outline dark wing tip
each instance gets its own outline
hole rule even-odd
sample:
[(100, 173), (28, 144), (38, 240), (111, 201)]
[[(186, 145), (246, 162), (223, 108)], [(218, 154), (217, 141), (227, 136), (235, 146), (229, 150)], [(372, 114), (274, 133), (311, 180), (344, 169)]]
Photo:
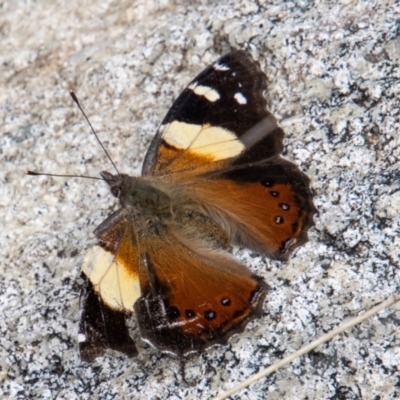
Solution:
[(90, 363), (98, 357), (103, 355), (107, 349), (115, 350), (123, 353), (129, 357), (135, 357), (138, 353), (135, 344), (129, 334), (126, 324), (126, 315), (123, 311), (114, 310), (107, 306), (95, 292), (92, 284), (82, 272), (82, 277), (86, 280), (86, 285), (82, 290), (80, 300), (81, 317), (79, 323), (79, 348), (82, 361)]

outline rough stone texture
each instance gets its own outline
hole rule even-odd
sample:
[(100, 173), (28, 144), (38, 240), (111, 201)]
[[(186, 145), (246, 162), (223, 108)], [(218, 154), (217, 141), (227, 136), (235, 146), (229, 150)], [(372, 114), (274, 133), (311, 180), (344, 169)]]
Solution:
[[(399, 258), (400, 192), (399, 188), (400, 122), (400, 3), (392, 1), (245, 1), (225, 0), (216, 2), (132, 1), (92, 1), (78, 2), (4, 0), (0, 5), (0, 116), (1, 120), (0, 153), (0, 397), (14, 399), (207, 399), (294, 351), (330, 329), (400, 291)], [(139, 347), (139, 356), (133, 360), (110, 353), (90, 365), (80, 363), (77, 345), (78, 304), (80, 287), (79, 273), (84, 253), (94, 242), (92, 231), (117, 205), (103, 182), (89, 180), (24, 176), (27, 168), (46, 172), (96, 175), (111, 166), (67, 92), (73, 87), (111, 156), (122, 171), (137, 175), (147, 147), (170, 104), (187, 83), (209, 63), (233, 48), (247, 49), (257, 58), (268, 75), (269, 89), (267, 96), (270, 107), (286, 131), (284, 156), (298, 164), (311, 177), (319, 214), (309, 242), (284, 263), (269, 261), (240, 248), (234, 252), (273, 287), (265, 302), (263, 319), (252, 322), (242, 334), (232, 337), (227, 347), (214, 347), (199, 355), (191, 356), (186, 364), (186, 376), (193, 386), (183, 383), (178, 361), (147, 346), (140, 339), (132, 320), (132, 334)], [(351, 330), (234, 397), (238, 399), (392, 399), (400, 398), (400, 310), (393, 308)]]

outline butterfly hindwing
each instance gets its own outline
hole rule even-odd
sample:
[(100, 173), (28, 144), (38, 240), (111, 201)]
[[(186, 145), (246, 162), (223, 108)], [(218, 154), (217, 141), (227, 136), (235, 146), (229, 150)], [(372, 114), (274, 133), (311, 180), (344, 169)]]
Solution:
[(315, 211), (309, 186), (309, 179), (293, 164), (279, 157), (272, 160), (268, 160), (250, 165), (236, 166), (222, 172), (217, 172), (193, 179), (188, 179), (184, 186), (184, 193), (188, 193), (188, 203), (192, 202), (206, 215), (222, 227), (227, 234), (230, 243), (248, 248), (272, 258), (284, 260), (297, 247), (306, 241), (308, 229), (312, 226)]
[(158, 227), (157, 232), (158, 240), (148, 237), (145, 254), (143, 255), (141, 268), (144, 276), (142, 282), (142, 297), (134, 304), (141, 337), (159, 350), (179, 355), (201, 350), (213, 344), (226, 342), (227, 338), (236, 332), (243, 330), (244, 326), (253, 318), (260, 315), (262, 304), (268, 287), (261, 278), (255, 276), (244, 266), (240, 264), (225, 252), (212, 249), (203, 242), (195, 241), (187, 248), (188, 241), (185, 245), (170, 232)]

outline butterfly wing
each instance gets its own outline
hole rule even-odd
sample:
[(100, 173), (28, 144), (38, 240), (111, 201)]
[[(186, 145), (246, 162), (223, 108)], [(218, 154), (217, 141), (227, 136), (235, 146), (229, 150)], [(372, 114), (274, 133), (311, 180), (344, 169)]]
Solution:
[(181, 171), (196, 170), (197, 173), (204, 169), (218, 169), (230, 159), (235, 158), (237, 163), (252, 162), (270, 157), (280, 153), (282, 149), (283, 132), (277, 125), (275, 119), (267, 109), (263, 93), (266, 88), (266, 76), (261, 70), (259, 64), (253, 60), (250, 54), (244, 51), (235, 51), (222, 57), (207, 68), (191, 82), (176, 100), (164, 119), (148, 150), (143, 167), (143, 175), (164, 175)]
[(81, 273), (86, 281), (86, 287), (82, 290), (80, 301), (79, 344), (81, 359), (86, 362), (91, 362), (97, 357), (103, 355), (107, 348), (119, 351), (130, 357), (136, 356), (137, 352), (134, 342), (129, 335), (126, 323), (126, 318), (133, 314), (133, 305), (140, 295), (137, 246), (135, 240), (135, 236), (131, 234), (131, 229), (126, 209), (121, 209), (109, 217), (96, 229), (95, 233), (99, 240), (99, 244), (93, 248), (86, 254)]
[[(136, 313), (141, 336), (159, 350), (180, 355), (203, 349), (214, 343), (224, 343), (232, 333), (240, 331), (254, 317), (259, 315), (267, 287), (261, 278), (254, 276), (247, 268), (236, 261), (226, 252), (214, 249), (211, 245), (201, 239), (181, 241), (177, 226), (169, 227), (162, 224), (156, 219), (143, 219), (137, 210), (122, 209), (97, 228), (96, 232), (101, 245), (96, 247), (94, 253), (87, 257), (83, 271), (90, 281), (97, 301), (101, 300), (103, 306), (116, 321), (117, 315)], [(83, 312), (80, 327), (85, 317)], [(137, 283), (141, 286), (137, 292)]]
[(79, 326), (79, 332), (78, 337), (81, 360), (85, 362), (93, 362), (95, 358), (103, 355), (107, 349), (115, 350), (124, 353), (129, 357), (133, 357), (137, 355), (136, 347), (132, 339), (129, 335), (128, 329), (126, 325), (126, 312), (116, 310), (108, 306), (96, 292), (92, 284), (84, 274), (82, 274), (86, 282), (86, 286), (82, 289), (80, 299), (80, 308), (81, 312)]
[(144, 279), (140, 278), (142, 286), (142, 297), (134, 304), (140, 331), (141, 337), (162, 351), (182, 355), (195, 351), (199, 351), (213, 344), (224, 344), (229, 336), (242, 330), (249, 321), (260, 314), (267, 287), (261, 278), (254, 275), (244, 266), (240, 264), (227, 253), (213, 249), (202, 242), (192, 241), (188, 247), (188, 241), (184, 244), (171, 232), (157, 230), (162, 237), (157, 240), (149, 237), (146, 241), (146, 252), (143, 256), (141, 268)]
[(309, 179), (293, 164), (279, 157), (250, 165), (238, 166), (201, 177), (186, 180), (183, 189), (187, 196), (186, 207), (195, 207), (203, 213), (211, 218), (222, 227), (227, 234), (230, 243), (245, 247), (272, 258), (283, 260), (287, 259), (292, 250), (307, 241), (307, 231), (313, 224), (313, 217), (315, 210), (309, 185)]
[(146, 155), (143, 170), (144, 175), (154, 175), (183, 188), (178, 195), (187, 197), (189, 203), (195, 203), (225, 229), (232, 244), (242, 245), (273, 258), (286, 259), (292, 250), (307, 240), (307, 231), (313, 223), (313, 216), (316, 210), (313, 204), (309, 178), (293, 164), (280, 157), (284, 133), (273, 116), (267, 109), (263, 93), (266, 88), (266, 76), (248, 52), (236, 51), (222, 57), (196, 77), (180, 95), (166, 116)]

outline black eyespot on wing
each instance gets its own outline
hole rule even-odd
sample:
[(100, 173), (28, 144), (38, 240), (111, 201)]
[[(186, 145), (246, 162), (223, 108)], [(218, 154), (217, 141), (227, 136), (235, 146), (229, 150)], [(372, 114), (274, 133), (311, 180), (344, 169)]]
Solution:
[(290, 209), (290, 205), (289, 204), (281, 203), (280, 202), (279, 206), (282, 210), (287, 211), (291, 210)]
[(175, 319), (179, 318), (181, 314), (178, 308), (179, 307), (174, 306), (170, 306), (168, 310), (168, 314), (171, 319)]
[(274, 181), (270, 179), (266, 179), (268, 178), (265, 179), (261, 179), (260, 182), (262, 185), (268, 188), (270, 188), (274, 186)]
[(189, 310), (185, 310), (185, 313), (186, 317), (190, 319), (195, 317), (196, 314), (195, 313), (193, 310), (187, 309)]
[(216, 318), (217, 316), (216, 312), (212, 310), (208, 310), (204, 312), (204, 317), (208, 320), (212, 320)]
[(221, 304), (224, 306), (228, 306), (231, 305), (231, 299), (227, 297), (226, 297), (221, 300)]

